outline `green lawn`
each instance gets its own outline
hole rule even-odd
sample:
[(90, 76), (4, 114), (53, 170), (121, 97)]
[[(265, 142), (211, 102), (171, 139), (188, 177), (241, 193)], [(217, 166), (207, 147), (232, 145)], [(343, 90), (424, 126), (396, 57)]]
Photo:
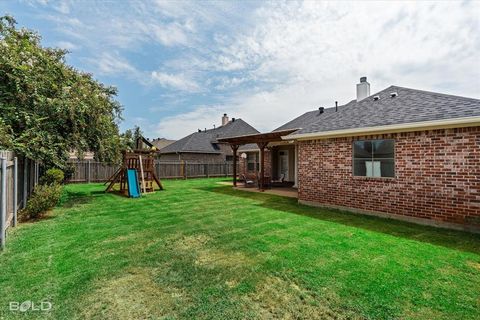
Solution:
[[(6, 250), (0, 254), (0, 319), (21, 318), (43, 318), (66, 319), (84, 318), (131, 319), (243, 319), (247, 318), (322, 319), (480, 319), (480, 236), (471, 234), (437, 229), (388, 220), (302, 206), (293, 199), (233, 190), (229, 187), (218, 183), (221, 179), (182, 181), (164, 181), (166, 190), (136, 200), (103, 193), (104, 186), (97, 184), (67, 186), (63, 203), (44, 220), (10, 229)], [(28, 311), (24, 313), (9, 311), (9, 301), (52, 301), (53, 307), (50, 312)]]

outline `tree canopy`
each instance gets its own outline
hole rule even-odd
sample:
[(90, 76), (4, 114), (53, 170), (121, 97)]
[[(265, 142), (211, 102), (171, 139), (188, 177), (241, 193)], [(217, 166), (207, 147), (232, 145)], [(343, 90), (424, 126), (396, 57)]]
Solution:
[(134, 126), (134, 128), (132, 129), (128, 129), (123, 133), (121, 134), (121, 138), (122, 148), (128, 150), (134, 150), (136, 147), (136, 143), (137, 139), (142, 137), (143, 133), (139, 126)]
[(70, 150), (75, 150), (81, 155), (86, 151), (93, 151), (99, 161), (115, 162), (118, 158), (121, 145), (118, 126), (121, 116), (122, 107), (116, 99), (117, 92), (116, 88), (104, 85), (93, 78), (91, 74), (82, 72), (66, 64), (65, 58), (67, 51), (61, 49), (41, 47), (41, 37), (36, 33), (27, 29), (17, 29), (15, 20), (9, 16), (0, 17), (0, 149), (9, 149), (37, 160), (43, 161), (46, 165), (63, 167)]

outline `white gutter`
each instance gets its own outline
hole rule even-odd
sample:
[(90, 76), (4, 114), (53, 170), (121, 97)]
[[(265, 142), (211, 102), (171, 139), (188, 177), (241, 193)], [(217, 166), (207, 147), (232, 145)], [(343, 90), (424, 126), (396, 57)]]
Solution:
[(321, 139), (352, 136), (365, 135), (382, 134), (386, 133), (418, 131), (451, 128), (467, 127), (476, 126), (480, 126), (480, 116), (476, 116), (474, 117), (466, 117), (450, 119), (408, 123), (380, 126), (335, 130), (320, 132), (297, 134), (293, 134), (282, 137), (283, 140), (304, 140)]

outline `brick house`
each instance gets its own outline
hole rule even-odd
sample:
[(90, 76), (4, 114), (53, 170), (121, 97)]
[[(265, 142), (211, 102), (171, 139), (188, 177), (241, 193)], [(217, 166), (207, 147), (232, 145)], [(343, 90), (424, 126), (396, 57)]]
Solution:
[[(277, 153), (283, 149), (289, 149), (288, 168), (294, 168), (293, 180), (298, 189), (298, 201), (304, 204), (337, 208), (368, 214), (377, 215), (424, 224), (476, 231), (480, 231), (480, 100), (393, 86), (370, 96), (370, 86), (365, 77), (357, 85), (357, 98), (342, 106), (323, 108), (306, 113), (275, 130), (290, 128), (298, 130), (282, 137), (282, 142), (269, 143), (269, 164), (265, 164), (265, 171), (271, 171), (266, 175), (277, 176), (280, 171), (275, 172), (274, 164), (280, 165)], [(248, 165), (248, 157), (240, 160), (240, 170)], [(250, 144), (250, 150), (244, 149), (246, 153), (259, 152)], [(230, 139), (230, 144), (241, 140)]]
[(218, 139), (224, 137), (258, 133), (258, 131), (246, 122), (241, 119), (232, 118), (230, 121), (226, 113), (222, 118), (222, 125), (211, 129), (200, 130), (189, 135), (166, 146), (160, 150), (160, 160), (179, 160), (199, 162), (206, 162), (210, 163), (219, 162), (232, 161), (232, 150), (227, 143), (219, 142)]

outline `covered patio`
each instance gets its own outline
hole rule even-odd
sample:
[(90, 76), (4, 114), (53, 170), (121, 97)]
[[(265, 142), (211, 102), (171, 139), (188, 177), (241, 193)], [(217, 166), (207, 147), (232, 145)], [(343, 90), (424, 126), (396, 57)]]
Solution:
[(254, 144), (258, 146), (260, 157), (260, 165), (258, 175), (257, 187), (259, 191), (263, 192), (267, 186), (270, 188), (274, 188), (270, 174), (266, 174), (265, 165), (265, 150), (269, 144), (277, 142), (284, 142), (283, 137), (299, 129), (288, 129), (286, 130), (282, 130), (270, 132), (231, 137), (219, 139), (219, 142), (229, 143), (233, 151), (233, 166), (234, 170), (233, 175), (233, 186), (237, 187), (238, 174), (237, 169), (237, 156), (239, 147), (243, 145)]

